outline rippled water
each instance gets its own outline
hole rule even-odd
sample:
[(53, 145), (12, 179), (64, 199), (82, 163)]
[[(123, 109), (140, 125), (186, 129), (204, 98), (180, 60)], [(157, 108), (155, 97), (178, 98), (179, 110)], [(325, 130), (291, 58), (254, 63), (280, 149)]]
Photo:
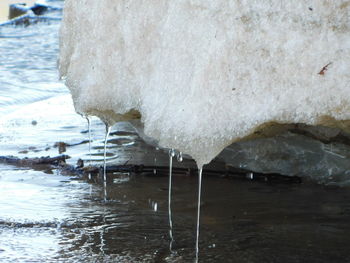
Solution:
[[(173, 174), (172, 195), (173, 253), (169, 253), (168, 190), (168, 177), (158, 172), (140, 175), (125, 173), (108, 174), (107, 191), (108, 202), (104, 202), (103, 186), (97, 178), (82, 178), (53, 169), (37, 169), (0, 164), (0, 262), (193, 262), (195, 255), (197, 177)], [(350, 189), (315, 185), (311, 183), (296, 184), (268, 183), (209, 176), (204, 169), (201, 215), (200, 262), (350, 262), (348, 248), (350, 244)], [(87, 123), (85, 119), (75, 114), (69, 93), (57, 79), (56, 63), (58, 50), (57, 37), (59, 22), (50, 21), (24, 27), (0, 26), (0, 155), (13, 155), (19, 157), (55, 156), (59, 154), (58, 141), (67, 143), (65, 154), (72, 156), (67, 163), (74, 164), (80, 157), (89, 163)], [(112, 128), (107, 147), (107, 164), (129, 164), (168, 165), (169, 154), (144, 143), (128, 123), (120, 123)], [(97, 119), (93, 118), (91, 128), (91, 160), (94, 165), (102, 165), (103, 155), (104, 125)], [(174, 167), (194, 167), (193, 161), (186, 159), (180, 164), (174, 159)], [(63, 6), (61, 1), (51, 1), (52, 5)], [(57, 12), (49, 15), (58, 17), (62, 14)]]

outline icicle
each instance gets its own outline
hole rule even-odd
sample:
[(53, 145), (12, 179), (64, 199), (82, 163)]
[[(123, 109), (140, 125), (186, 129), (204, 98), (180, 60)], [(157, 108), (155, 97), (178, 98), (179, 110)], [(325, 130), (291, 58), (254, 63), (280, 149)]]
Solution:
[[(88, 116), (85, 116), (86, 119), (88, 124), (88, 128), (89, 142), (89, 166), (91, 166), (92, 161), (91, 146), (91, 125), (90, 120)], [(91, 173), (89, 173), (89, 180), (91, 180)]]
[(104, 164), (103, 168), (104, 168), (103, 172), (104, 188), (104, 201), (108, 200), (107, 199), (107, 188), (106, 171), (106, 158), (107, 146), (107, 142), (109, 134), (111, 130), (111, 128), (110, 126), (106, 124), (106, 131), (104, 145)]
[(169, 152), (169, 178), (168, 197), (168, 206), (169, 224), (169, 231), (170, 241), (169, 248), (171, 253), (172, 251), (172, 245), (174, 240), (173, 237), (173, 227), (172, 223), (171, 206), (171, 202), (172, 184), (172, 165), (173, 157), (175, 156), (175, 152), (172, 148)]
[(198, 196), (197, 213), (197, 221), (196, 238), (196, 258), (195, 262), (197, 263), (198, 262), (199, 250), (199, 239), (200, 221), (200, 209), (201, 197), (202, 179), (202, 166), (199, 170), (199, 175), (198, 192)]

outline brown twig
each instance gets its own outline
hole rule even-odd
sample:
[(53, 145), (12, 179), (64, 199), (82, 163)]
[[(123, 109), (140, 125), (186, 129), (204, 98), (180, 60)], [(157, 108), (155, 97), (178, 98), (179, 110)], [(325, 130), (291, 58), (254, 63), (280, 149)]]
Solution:
[(325, 72), (328, 70), (328, 66), (332, 64), (332, 62), (329, 62), (328, 64), (324, 66), (318, 74), (323, 76), (324, 74), (325, 76)]

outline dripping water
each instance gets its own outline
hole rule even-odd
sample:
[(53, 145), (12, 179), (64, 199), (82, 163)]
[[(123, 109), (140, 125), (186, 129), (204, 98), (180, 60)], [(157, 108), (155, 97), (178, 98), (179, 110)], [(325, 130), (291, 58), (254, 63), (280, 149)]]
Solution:
[(168, 197), (168, 207), (169, 225), (169, 231), (170, 241), (169, 248), (171, 253), (172, 251), (172, 247), (174, 239), (173, 238), (173, 228), (171, 210), (171, 202), (172, 184), (172, 169), (173, 157), (175, 156), (175, 152), (172, 148), (169, 152), (169, 178)]
[[(92, 162), (91, 146), (91, 124), (90, 119), (87, 115), (85, 118), (86, 118), (88, 126), (88, 130), (89, 142), (89, 166), (91, 166)], [(91, 173), (89, 173), (89, 180), (91, 180)]]
[(155, 168), (153, 170), (153, 174), (156, 175), (157, 173), (156, 167), (157, 165), (157, 152), (155, 152), (154, 159), (154, 164)]
[(106, 130), (104, 144), (104, 157), (103, 174), (104, 192), (104, 201), (108, 200), (107, 199), (107, 187), (106, 170), (106, 158), (107, 146), (107, 142), (111, 128), (109, 125), (105, 124), (106, 126)]
[(177, 160), (178, 162), (182, 162), (183, 160), (182, 152), (178, 152), (177, 156)]
[(154, 176), (155, 175), (157, 174), (157, 168), (156, 170), (157, 164), (157, 153), (159, 150), (159, 148), (158, 147), (154, 148), (156, 149), (154, 157), (154, 163), (155, 169), (153, 169)]
[(195, 262), (197, 263), (198, 262), (199, 250), (199, 239), (200, 221), (200, 209), (201, 197), (202, 179), (202, 166), (199, 170), (199, 174), (198, 191), (198, 195), (197, 212), (197, 220), (196, 237), (196, 258)]

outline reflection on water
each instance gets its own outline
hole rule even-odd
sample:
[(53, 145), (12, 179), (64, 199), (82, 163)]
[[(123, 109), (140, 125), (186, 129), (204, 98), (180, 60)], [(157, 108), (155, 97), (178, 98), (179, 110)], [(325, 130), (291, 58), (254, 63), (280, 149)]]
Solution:
[[(99, 262), (114, 260), (118, 262), (191, 262), (194, 257), (194, 251), (196, 216), (196, 197), (197, 177), (173, 176), (173, 188), (172, 209), (174, 241), (172, 255), (169, 251), (169, 232), (167, 202), (168, 188), (168, 178), (127, 175), (129, 180), (115, 180), (107, 185), (109, 201), (104, 203), (103, 186), (94, 183), (57, 174), (45, 174), (40, 172), (24, 170), (16, 170), (12, 167), (2, 167), (0, 193), (1, 198), (0, 237), (0, 258), (5, 262), (13, 260), (30, 260), (34, 261), (59, 259), (68, 262), (82, 261), (89, 262), (93, 259)], [(271, 185), (204, 176), (200, 243), (201, 251), (200, 262), (343, 262), (349, 261), (348, 245), (350, 241), (350, 227), (348, 223), (350, 218), (349, 192), (341, 189), (310, 185)], [(152, 205), (157, 203), (157, 209)]]
[[(168, 197), (168, 177), (156, 171), (144, 176), (126, 173), (107, 174), (106, 194), (102, 185), (96, 178), (80, 178), (52, 169), (37, 171), (25, 167), (21, 168), (0, 164), (0, 262), (193, 262), (195, 255), (197, 193), (198, 177), (172, 174), (171, 204), (172, 232), (174, 239), (170, 252)], [(201, 234), (199, 242), (200, 252), (199, 262), (350, 262), (348, 247), (350, 243), (350, 193), (348, 189), (304, 184), (270, 184), (207, 176), (204, 168), (201, 208)], [(90, 129), (85, 119), (75, 114), (69, 93), (57, 80), (56, 63), (58, 22), (37, 24), (27, 27), (0, 27), (0, 57), (0, 143), (1, 155), (12, 155), (20, 157), (55, 156), (61, 151), (71, 156), (68, 162), (74, 165), (79, 158), (98, 166), (103, 166), (105, 125), (96, 118), (90, 118)], [(143, 164), (165, 166), (169, 165), (169, 154), (144, 143), (128, 123), (120, 123), (112, 128), (106, 149), (107, 164)], [(193, 161), (181, 157), (172, 159), (174, 167), (194, 167)], [(89, 132), (91, 127), (91, 156), (89, 152)], [(62, 6), (61, 1), (51, 3)]]

